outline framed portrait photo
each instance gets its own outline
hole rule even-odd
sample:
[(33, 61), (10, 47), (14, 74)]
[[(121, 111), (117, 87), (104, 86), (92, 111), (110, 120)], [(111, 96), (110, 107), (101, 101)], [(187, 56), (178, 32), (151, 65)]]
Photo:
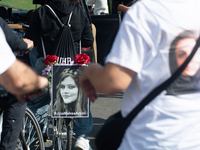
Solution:
[(76, 65), (53, 65), (52, 70), (52, 95), (51, 102), (52, 100), (51, 110), (51, 114), (52, 118), (72, 118), (85, 117), (89, 117), (89, 100), (88, 98), (83, 91), (81, 87), (79, 82), (79, 78), (81, 75), (86, 66), (86, 65), (82, 66)]

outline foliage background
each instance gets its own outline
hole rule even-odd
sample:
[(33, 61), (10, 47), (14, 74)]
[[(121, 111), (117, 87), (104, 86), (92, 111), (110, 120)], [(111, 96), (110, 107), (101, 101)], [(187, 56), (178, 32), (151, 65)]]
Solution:
[(34, 9), (39, 7), (40, 5), (33, 4), (33, 0), (1, 0), (0, 3), (0, 5), (3, 5), (4, 6), (13, 8), (26, 11)]

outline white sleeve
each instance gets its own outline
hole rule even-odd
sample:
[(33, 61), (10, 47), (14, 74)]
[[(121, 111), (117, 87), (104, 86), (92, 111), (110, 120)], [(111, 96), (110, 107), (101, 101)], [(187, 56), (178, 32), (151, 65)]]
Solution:
[(3, 31), (1, 27), (0, 28), (0, 74), (4, 73), (11, 65), (15, 62), (16, 58), (7, 42)]
[(146, 10), (141, 7), (134, 6), (129, 9), (126, 13), (123, 19), (110, 52), (107, 57), (105, 63), (111, 62), (112, 63), (116, 64), (134, 71), (135, 72), (140, 72), (145, 64), (146, 60), (146, 56), (148, 52), (152, 50), (152, 45), (155, 45), (154, 44), (151, 38), (149, 26), (148, 21), (145, 20), (145, 14), (147, 14)]

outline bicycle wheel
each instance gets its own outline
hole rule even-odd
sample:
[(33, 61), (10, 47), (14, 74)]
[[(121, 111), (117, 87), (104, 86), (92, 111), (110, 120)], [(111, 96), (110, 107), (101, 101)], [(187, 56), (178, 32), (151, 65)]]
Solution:
[(60, 150), (60, 149), (64, 150), (68, 149), (66, 150), (70, 150), (72, 149), (72, 145), (73, 131), (73, 126), (74, 124), (73, 119), (68, 119), (70, 118), (66, 119), (62, 118), (58, 118), (57, 121), (58, 136), (57, 139), (58, 149)]
[[(19, 141), (21, 142), (18, 142), (17, 146), (19, 147), (20, 143), (22, 148), (23, 146), (23, 150), (27, 149), (29, 150), (44, 150), (45, 148), (42, 133), (39, 125), (34, 115), (29, 108), (26, 108), (25, 115), (24, 119), (23, 120), (22, 132), (20, 134)], [(23, 143), (25, 142), (26, 144)], [(27, 145), (27, 148), (26, 147)]]

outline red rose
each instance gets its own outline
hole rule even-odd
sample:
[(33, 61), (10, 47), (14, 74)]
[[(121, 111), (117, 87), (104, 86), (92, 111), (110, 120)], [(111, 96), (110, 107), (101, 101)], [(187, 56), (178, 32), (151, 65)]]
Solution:
[(49, 65), (54, 64), (57, 62), (55, 61), (59, 58), (55, 55), (47, 55), (47, 56), (44, 60), (45, 65)]
[(90, 62), (90, 58), (87, 54), (83, 53), (76, 55), (76, 57), (74, 61), (74, 63), (79, 65), (88, 64)]

